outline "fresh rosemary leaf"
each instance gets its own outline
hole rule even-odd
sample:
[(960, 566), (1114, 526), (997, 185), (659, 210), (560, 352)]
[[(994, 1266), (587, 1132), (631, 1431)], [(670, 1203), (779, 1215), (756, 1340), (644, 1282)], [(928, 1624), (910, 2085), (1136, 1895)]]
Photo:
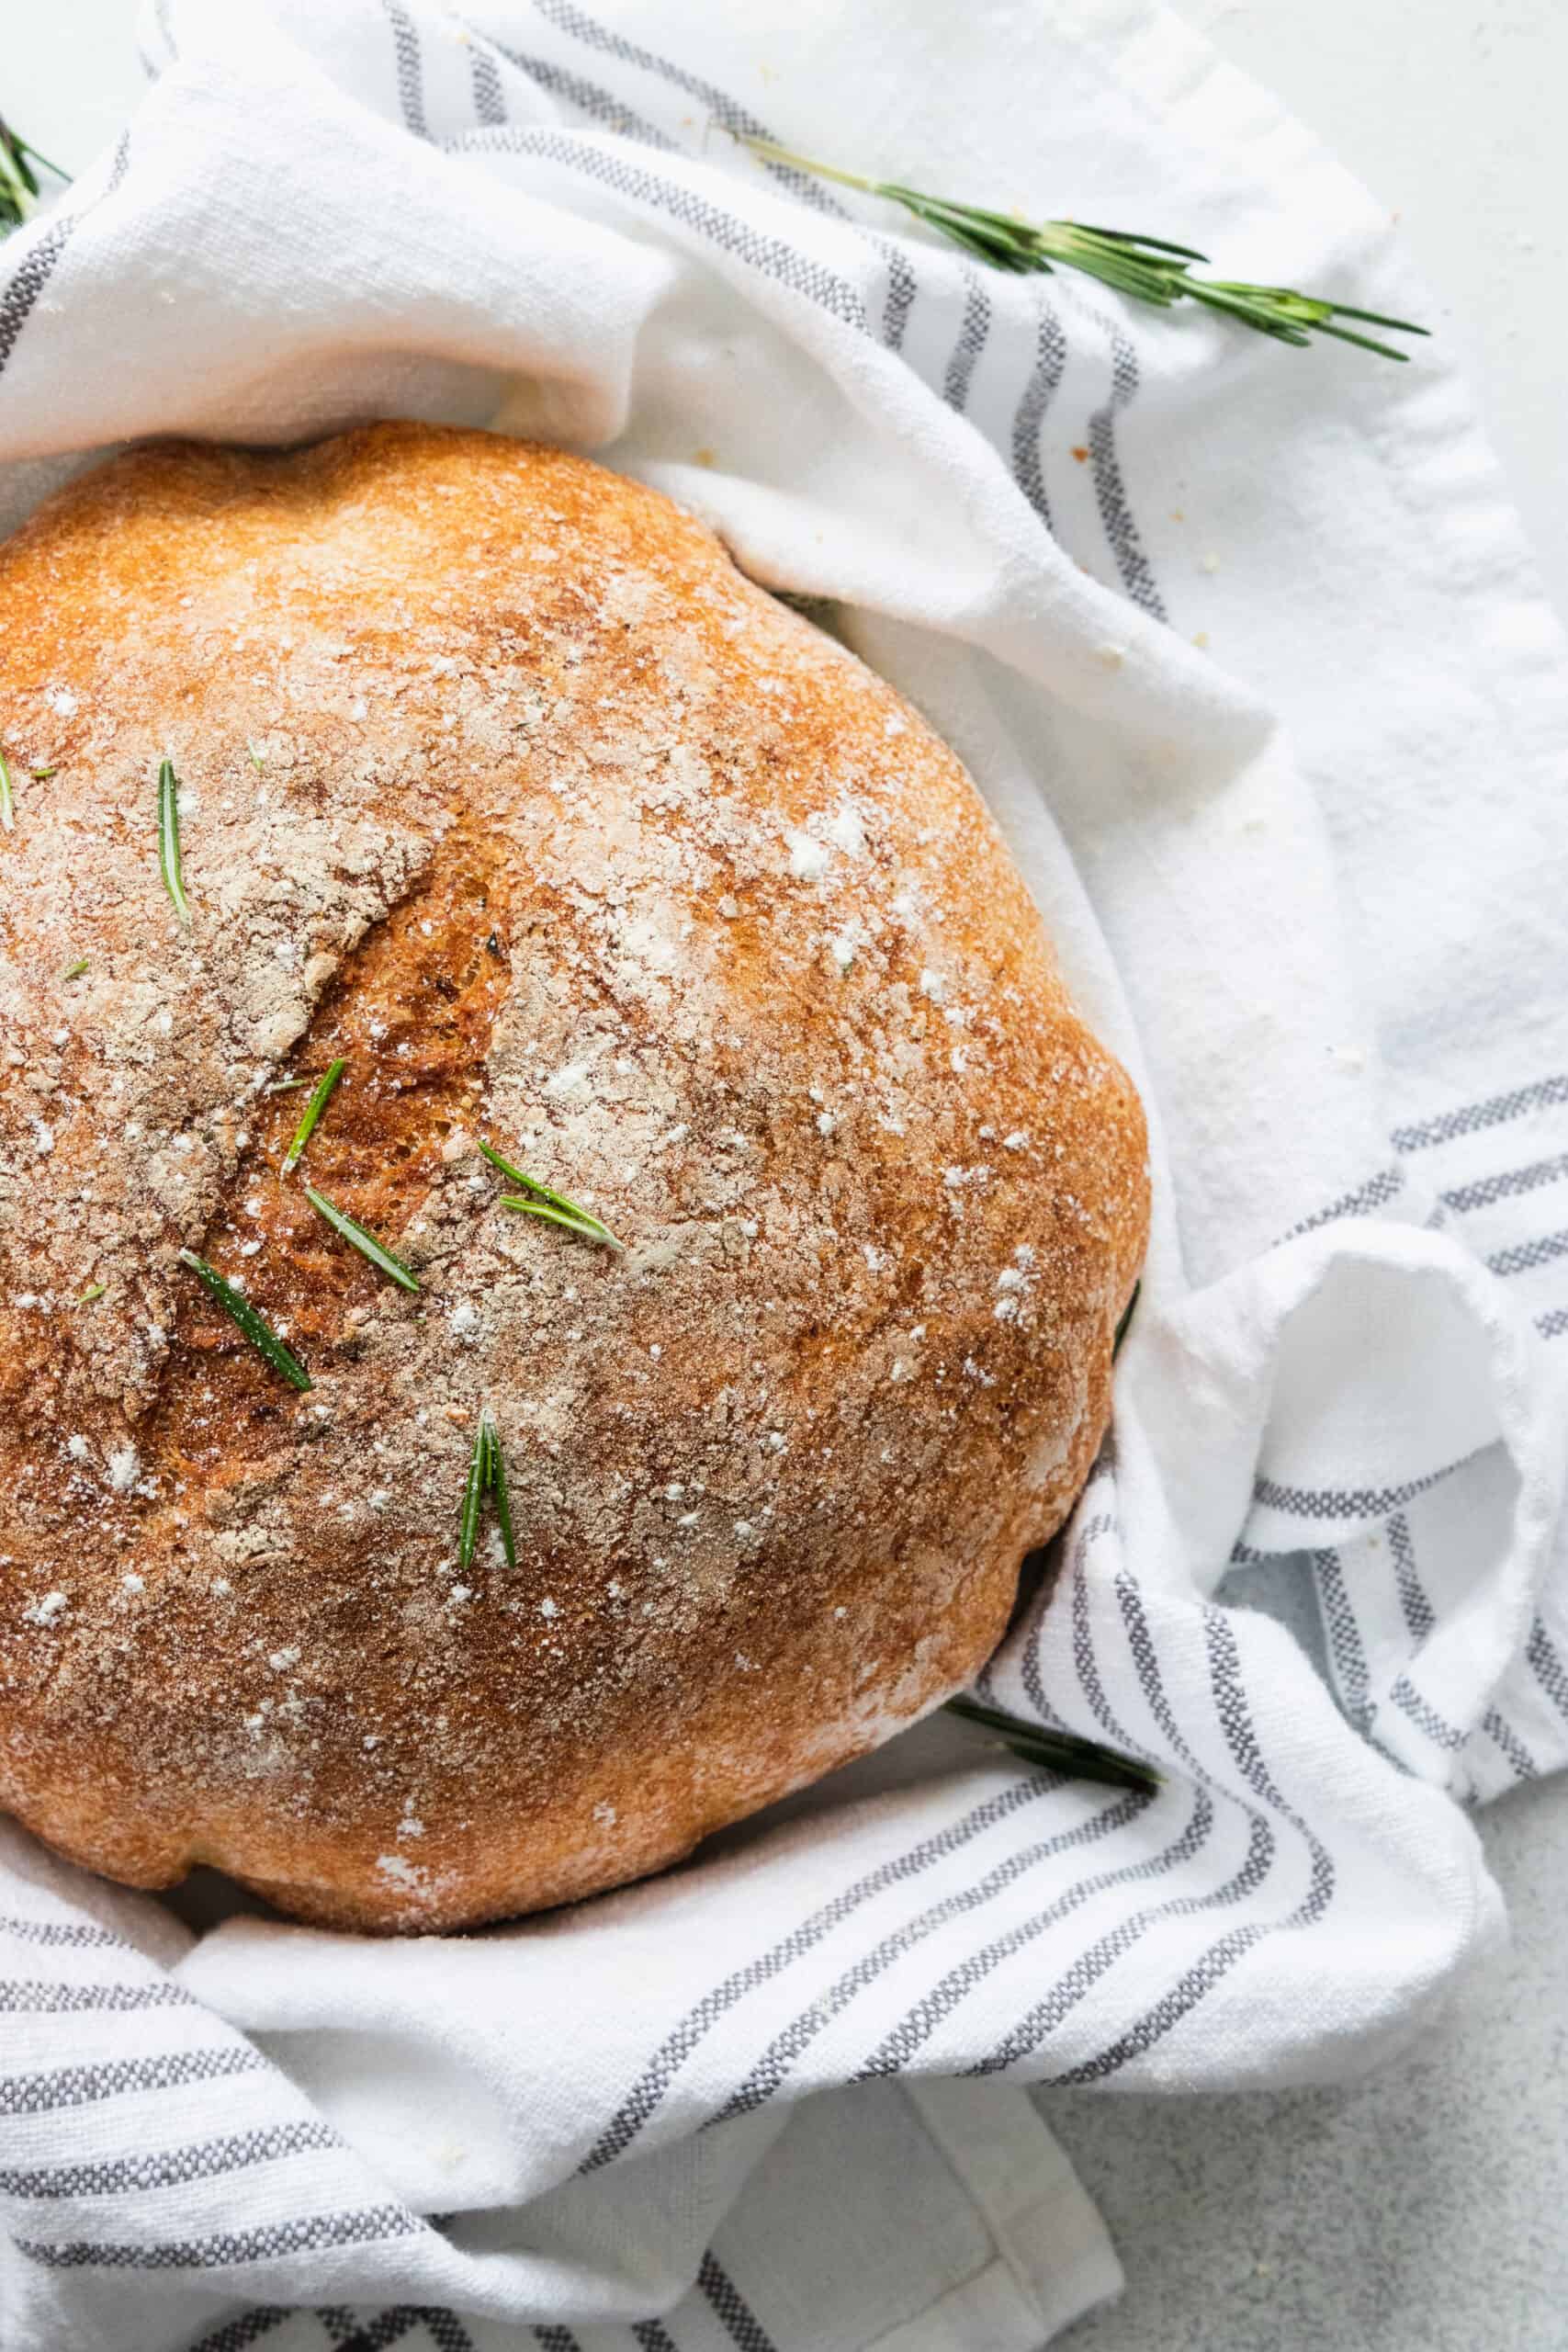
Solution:
[(0, 829), (7, 832), (14, 831), (14, 804), (12, 782), (3, 746), (0, 746)]
[(265, 1089), (266, 1094), (273, 1095), (290, 1091), (296, 1091), (309, 1085), (310, 1081), (308, 1077), (299, 1077), (273, 1082)]
[(98, 1282), (92, 1284), (81, 1295), (76, 1303), (78, 1306), (84, 1306), (92, 1303), (104, 1295), (107, 1287), (104, 1283)]
[(340, 1057), (332, 1062), (317, 1085), (296, 1129), (281, 1164), (280, 1174), (285, 1177), (290, 1174), (300, 1158), (329, 1098), (346, 1067), (345, 1059)]
[(0, 120), (0, 234), (21, 224), (28, 217), (39, 186), (29, 165), (26, 145)]
[(62, 982), (72, 981), (85, 973), (89, 967), (88, 957), (83, 956), (64, 970), (60, 977)]
[(460, 1566), (466, 1570), (472, 1562), (485, 1496), (492, 1493), (506, 1565), (516, 1566), (515, 1545), (502, 1456), (493, 1415), (488, 1406), (481, 1409), (476, 1430), (463, 1500), (460, 1526)]
[(421, 1285), (412, 1272), (372, 1234), (307, 1183), (304, 1187), (306, 1196), (323, 1220), (388, 1278), (411, 1293), (418, 1293)]
[(964, 1696), (948, 1701), (947, 1711), (1000, 1738), (1022, 1761), (1071, 1777), (1155, 1793), (1161, 1784), (1160, 1776), (1151, 1765), (1089, 1740), (1046, 1729)]
[(625, 1245), (596, 1220), (536, 1198), (502, 1194), (500, 1199), (501, 1206), (551, 1223), (579, 1238), (618, 1250), (624, 1250)]
[(63, 183), (70, 176), (51, 163), (0, 119), (0, 236), (21, 225), (29, 215), (40, 191), (34, 164)]
[(0, 119), (0, 234), (18, 226), (28, 218), (39, 191), (39, 182), (30, 166), (29, 152), (25, 143)]
[(250, 761), (258, 773), (265, 769), (265, 755), (258, 750), (254, 741), (247, 741), (246, 749)]
[(484, 1417), (489, 1426), (489, 1484), (494, 1496), (497, 1521), (502, 1539), (504, 1558), (508, 1566), (516, 1566), (516, 1554), (509, 1493), (500, 1437), (492, 1417), (487, 1408)]
[(739, 141), (766, 161), (780, 163), (900, 206), (931, 229), (990, 266), (1012, 273), (1047, 273), (1065, 267), (1084, 273), (1133, 299), (1164, 309), (1188, 298), (1280, 342), (1305, 347), (1314, 331), (1397, 361), (1407, 359), (1406, 352), (1336, 322), (1348, 319), (1404, 334), (1425, 335), (1428, 330), (1408, 322), (1278, 287), (1201, 278), (1192, 275), (1192, 265), (1208, 260), (1199, 250), (1163, 238), (1059, 219), (1032, 223), (1011, 214), (938, 198), (899, 183), (876, 180), (803, 157), (764, 138), (737, 132)]
[(1125, 1338), (1141, 1294), (1141, 1278), (1135, 1282), (1127, 1305), (1116, 1327), (1113, 1340), (1113, 1360), (1120, 1351)]
[(600, 1218), (515, 1167), (481, 1138), (479, 1145), (482, 1153), (504, 1177), (525, 1189), (528, 1198), (502, 1195), (501, 1205), (547, 1220), (582, 1238), (623, 1252), (626, 1246)]
[(59, 771), (56, 765), (29, 768), (28, 774), (35, 780), (47, 780)]
[(260, 1354), (296, 1391), (308, 1392), (312, 1385), (309, 1374), (255, 1308), (213, 1268), (192, 1250), (180, 1250), (179, 1261), (192, 1271)]
[(490, 1143), (481, 1138), (478, 1144), (481, 1152), (498, 1170), (511, 1181), (526, 1188), (531, 1187), (532, 1180), (501, 1155)]
[(484, 1496), (487, 1489), (491, 1439), (488, 1411), (481, 1411), (476, 1430), (461, 1509), (459, 1556), (460, 1567), (466, 1571), (470, 1565), (476, 1544)]
[(183, 884), (178, 808), (178, 781), (171, 761), (166, 757), (161, 761), (158, 775), (158, 817), (160, 867), (164, 887), (181, 922), (188, 927), (192, 920)]

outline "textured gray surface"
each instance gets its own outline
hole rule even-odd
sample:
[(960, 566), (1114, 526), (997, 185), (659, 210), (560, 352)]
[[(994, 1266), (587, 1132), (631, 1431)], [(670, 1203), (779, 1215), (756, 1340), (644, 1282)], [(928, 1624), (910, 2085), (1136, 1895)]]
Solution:
[(1518, 1791), (1482, 1817), (1483, 1836), (1512, 1912), (1514, 1948), (1459, 1994), (1443, 2025), (1413, 2052), (1366, 2082), (1346, 2088), (1186, 2101), (1043, 2093), (1040, 2104), (1113, 2232), (1128, 2275), (1127, 2294), (1060, 2338), (1065, 2352), (1562, 2352), (1568, 2344), (1568, 1779)]

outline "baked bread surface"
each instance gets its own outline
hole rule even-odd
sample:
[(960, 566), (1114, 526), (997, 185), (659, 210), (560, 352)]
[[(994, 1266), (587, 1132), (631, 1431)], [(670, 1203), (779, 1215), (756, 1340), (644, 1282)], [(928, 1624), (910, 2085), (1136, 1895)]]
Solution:
[[(15, 782), (16, 821), (0, 850), (0, 1803), (68, 1856), (146, 1888), (214, 1863), (302, 1919), (382, 1931), (451, 1928), (563, 1902), (658, 1870), (707, 1834), (876, 1744), (968, 1680), (1005, 1628), (1021, 1555), (1063, 1521), (1107, 1424), (1113, 1331), (1141, 1262), (1147, 1216), (1145, 1125), (1130, 1082), (1072, 1012), (1025, 890), (965, 773), (909, 706), (829, 638), (739, 574), (714, 537), (662, 496), (570, 455), (477, 433), (390, 423), (282, 457), (181, 445), (139, 448), (77, 480), (0, 548), (0, 734)], [(458, 1565), (459, 1509), (480, 1407), (501, 1431), (518, 1549), (506, 1566), (489, 1515), (470, 1567)], [(504, 1208), (478, 1138), (607, 1220), (622, 1256)], [(309, 1395), (288, 1389), (176, 1258), (184, 1246), (235, 1278), (311, 1373)], [(187, 929), (160, 879), (155, 774), (165, 752), (178, 771)], [(409, 1262), (419, 1295), (393, 1286), (316, 1216), (304, 1178)], [(311, 1080), (338, 1055), (348, 1068), (294, 1177), (278, 1167)]]

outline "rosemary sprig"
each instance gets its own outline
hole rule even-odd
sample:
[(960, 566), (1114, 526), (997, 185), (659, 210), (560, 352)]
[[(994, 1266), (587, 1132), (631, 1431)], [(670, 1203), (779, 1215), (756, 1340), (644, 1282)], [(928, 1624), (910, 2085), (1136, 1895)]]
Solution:
[(188, 928), (192, 915), (184, 891), (178, 805), (178, 781), (171, 760), (165, 757), (161, 761), (158, 775), (158, 820), (160, 868), (164, 887), (181, 922)]
[(502, 1193), (500, 1205), (553, 1223), (580, 1237), (624, 1253), (626, 1246), (603, 1221), (584, 1208), (514, 1167), (481, 1137), (479, 1148), (496, 1169), (511, 1182), (525, 1188), (526, 1197)]
[(507, 1566), (516, 1566), (515, 1544), (502, 1456), (493, 1415), (488, 1406), (481, 1409), (476, 1430), (462, 1507), (460, 1528), (460, 1565), (465, 1571), (471, 1563), (486, 1494), (494, 1496), (498, 1526)]
[(1188, 298), (1274, 339), (1304, 348), (1314, 332), (1402, 362), (1407, 353), (1337, 322), (1346, 320), (1421, 336), (1429, 332), (1418, 324), (1284, 288), (1194, 277), (1191, 265), (1208, 262), (1206, 254), (1169, 240), (1061, 219), (1032, 223), (1007, 213), (931, 196), (898, 182), (875, 180), (804, 157), (763, 138), (737, 133), (740, 142), (765, 160), (781, 163), (894, 203), (987, 265), (1013, 273), (1050, 273), (1063, 267), (1081, 271), (1129, 297), (1164, 309)]
[(26, 221), (40, 191), (34, 164), (64, 183), (70, 176), (25, 141), (0, 118), (0, 234), (7, 233)]
[(1113, 1338), (1113, 1362), (1124, 1340), (1141, 1294), (1141, 1277), (1135, 1283), (1126, 1306), (1116, 1327)]
[(963, 1695), (948, 1701), (946, 1709), (963, 1720), (993, 1734), (1025, 1762), (1071, 1777), (1154, 1793), (1161, 1784), (1159, 1773), (1149, 1764), (1075, 1735), (1053, 1732)]
[(183, 1248), (178, 1254), (180, 1262), (192, 1271), (260, 1354), (297, 1391), (307, 1392), (313, 1386), (308, 1372), (254, 1307), (210, 1265), (193, 1251)]
[(291, 1139), (280, 1166), (280, 1174), (285, 1177), (289, 1175), (299, 1159), (321, 1114), (346, 1065), (344, 1057), (338, 1057), (331, 1063), (313, 1091)]
[(421, 1285), (411, 1269), (355, 1219), (333, 1205), (307, 1182), (303, 1188), (308, 1200), (326, 1223), (341, 1237), (359, 1251), (373, 1266), (405, 1290), (417, 1294)]

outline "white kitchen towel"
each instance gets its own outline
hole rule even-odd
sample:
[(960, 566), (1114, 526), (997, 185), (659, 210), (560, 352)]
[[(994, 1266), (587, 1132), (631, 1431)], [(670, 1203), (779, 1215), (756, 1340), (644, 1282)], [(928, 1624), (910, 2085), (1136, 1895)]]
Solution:
[[(1115, 2281), (1109, 2251), (1016, 2084), (1214, 2088), (1332, 2079), (1399, 2047), (1502, 1928), (1465, 1805), (1568, 1755), (1568, 1571), (1558, 1545), (1568, 1302), (1568, 972), (1562, 953), (1568, 665), (1493, 465), (1438, 345), (1403, 368), (1336, 345), (1291, 352), (1203, 315), (1136, 313), (1082, 280), (1003, 277), (732, 141), (737, 128), (945, 192), (1191, 237), (1236, 274), (1419, 315), (1382, 216), (1308, 136), (1167, 16), (1140, 5), (934, 0), (491, 0), (462, 14), (410, 0), (161, 0), (145, 22), (154, 87), (114, 153), (0, 254), (0, 528), (92, 451), (145, 433), (286, 441), (395, 412), (562, 439), (663, 488), (709, 519), (756, 578), (805, 597), (961, 748), (1015, 851), (1087, 1010), (1137, 1074), (1151, 1113), (1156, 1215), (1149, 1270), (1119, 1369), (1115, 1430), (1055, 1566), (985, 1680), (1000, 1704), (1152, 1756), (1166, 1778), (1153, 1800), (1032, 1773), (945, 1721), (650, 1886), (484, 1936), (381, 1946), (235, 1915), (193, 1937), (163, 1905), (111, 1894), (9, 1832), (0, 1862), (6, 2352), (414, 2345), (739, 2352), (1025, 2352)], [(25, 824), (51, 748), (48, 705), (2, 714)]]

